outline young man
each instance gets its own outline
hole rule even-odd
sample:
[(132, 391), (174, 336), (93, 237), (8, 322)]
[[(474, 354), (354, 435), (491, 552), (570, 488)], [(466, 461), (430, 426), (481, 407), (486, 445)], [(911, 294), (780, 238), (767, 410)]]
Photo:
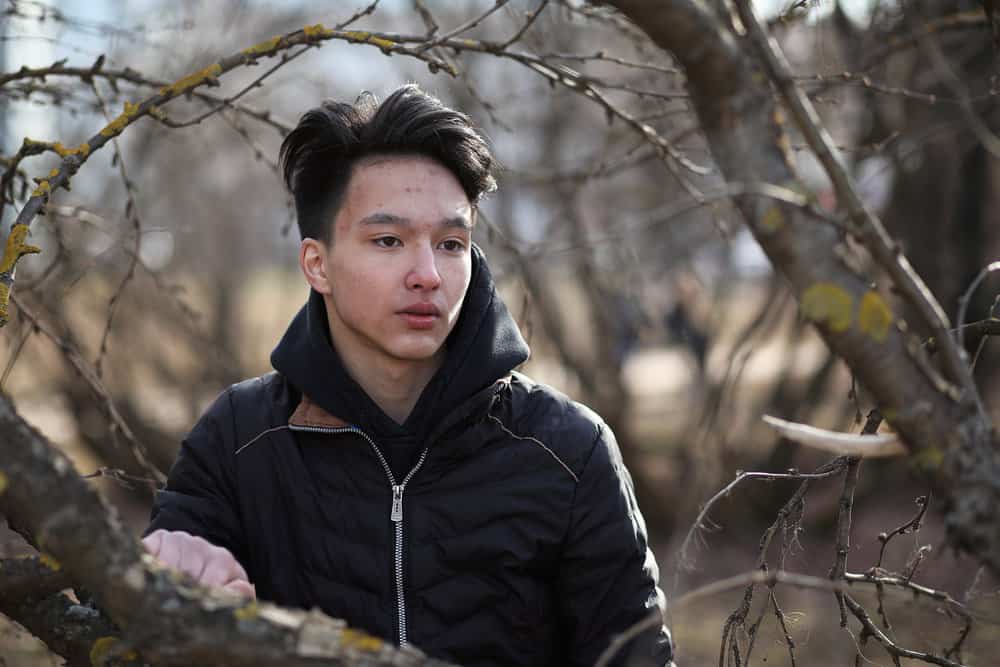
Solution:
[[(284, 605), (320, 609), (374, 634), (464, 665), (593, 665), (615, 636), (662, 610), (655, 560), (647, 547), (645, 527), (613, 435), (596, 414), (513, 370), (528, 358), (528, 348), (498, 295), (481, 251), (470, 241), (479, 198), (494, 187), (494, 161), (487, 144), (465, 116), (411, 85), (399, 89), (379, 105), (369, 96), (352, 105), (327, 103), (308, 112), (282, 145), (284, 176), (295, 197), (301, 235), (300, 266), (312, 292), (270, 358), (276, 372), (234, 386), (221, 395), (185, 440), (164, 491), (158, 494), (145, 544), (156, 557), (209, 585), (219, 585)], [(660, 622), (620, 652), (616, 664), (667, 665), (671, 660), (670, 637)]]

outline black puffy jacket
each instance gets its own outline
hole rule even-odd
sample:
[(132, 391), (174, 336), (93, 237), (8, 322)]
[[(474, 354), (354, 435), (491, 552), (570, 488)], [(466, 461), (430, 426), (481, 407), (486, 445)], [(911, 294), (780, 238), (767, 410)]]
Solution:
[[(293, 607), (316, 607), (357, 627), (398, 643), (412, 643), (430, 655), (466, 665), (593, 665), (615, 636), (663, 608), (656, 567), (628, 475), (610, 429), (592, 411), (512, 370), (527, 357), (527, 348), (496, 292), (479, 250), (475, 250), (473, 281), (460, 319), (448, 341), (448, 357), (403, 426), (382, 414), (345, 372), (329, 342), (322, 302), (314, 293), (271, 357), (277, 372), (232, 386), (217, 399), (184, 442), (165, 489), (157, 495), (149, 529), (184, 530), (230, 550), (243, 564), (261, 599)], [(614, 664), (669, 665), (672, 649), (666, 629), (659, 625), (625, 647)]]

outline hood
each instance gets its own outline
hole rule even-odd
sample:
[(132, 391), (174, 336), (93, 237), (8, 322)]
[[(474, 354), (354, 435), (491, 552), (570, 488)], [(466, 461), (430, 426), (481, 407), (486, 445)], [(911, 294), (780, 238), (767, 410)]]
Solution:
[(427, 385), (406, 422), (399, 424), (386, 415), (367, 395), (347, 372), (330, 340), (324, 303), (321, 295), (312, 290), (306, 304), (295, 317), (271, 356), (272, 366), (298, 390), (327, 412), (357, 426), (376, 439), (391, 440), (402, 437), (422, 440), (453, 411), (480, 391), (491, 385), (529, 358), (529, 349), (511, 315), (498, 295), (484, 255), (477, 245), (472, 246), (472, 276), (458, 321), (445, 343), (447, 352), (444, 363)]

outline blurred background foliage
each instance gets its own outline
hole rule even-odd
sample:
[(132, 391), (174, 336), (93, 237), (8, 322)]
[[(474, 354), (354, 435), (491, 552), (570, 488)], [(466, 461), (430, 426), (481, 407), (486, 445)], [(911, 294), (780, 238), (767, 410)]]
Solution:
[[(82, 472), (119, 469), (94, 480), (138, 533), (148, 516), (152, 488), (129, 448), (129, 431), (161, 470), (168, 469), (182, 437), (213, 398), (228, 384), (269, 370), (269, 352), (307, 295), (296, 261), (297, 229), (275, 165), (282, 132), (322, 99), (352, 100), (365, 89), (380, 96), (411, 80), (470, 114), (491, 139), (505, 170), (475, 233), (534, 352), (524, 371), (594, 407), (614, 428), (634, 478), (669, 596), (752, 568), (757, 542), (794, 484), (747, 482), (716, 506), (689, 562), (679, 563), (677, 551), (701, 504), (741, 470), (812, 469), (826, 459), (776, 438), (759, 420), (764, 413), (839, 430), (855, 430), (871, 403), (797, 313), (797, 306), (727, 202), (684, 90), (683, 74), (636, 29), (602, 8), (565, 0), (548, 4), (514, 47), (585, 75), (614, 108), (654, 127), (706, 173), (684, 173), (708, 198), (695, 202), (648, 141), (604, 107), (516, 62), (486, 54), (440, 52), (459, 67), (459, 77), (431, 73), (424, 63), (375, 48), (334, 42), (308, 49), (230, 107), (186, 128), (171, 128), (145, 118), (88, 163), (32, 227), (32, 242), (44, 251), (20, 263), (11, 323), (0, 333), (0, 389), (14, 398), (21, 413), (70, 454)], [(906, 3), (877, 0), (772, 2), (758, 6), (815, 102), (869, 204), (881, 215), (949, 314), (974, 275), (1000, 252), (1000, 172), (955, 101), (954, 82), (937, 70), (907, 36), (928, 24), (945, 26), (934, 32), (985, 124), (997, 129), (995, 49), (976, 3), (940, 0)], [(252, 1), (7, 0), (0, 14), (0, 72), (57, 63), (85, 68), (104, 54), (104, 71), (132, 69), (148, 80), (171, 81), (270, 36), (318, 22), (333, 26), (365, 4)], [(0, 85), (0, 156), (13, 156), (24, 138), (76, 144), (90, 136), (128, 101), (146, 98), (155, 88), (101, 77), (20, 78)], [(907, 521), (926, 485), (901, 462), (866, 462), (858, 492), (852, 564), (860, 571), (874, 563), (879, 533)], [(784, 604), (806, 655), (833, 656), (842, 665), (856, 653), (829, 595), (798, 590)], [(357, 24), (365, 29), (423, 35), (426, 9), (445, 31), (489, 10), (491, 1), (386, 0)], [(841, 489), (832, 482), (812, 490), (788, 568), (824, 576), (832, 563), (832, 529)], [(671, 618), (686, 665), (716, 661), (721, 623), (738, 598), (736, 590)], [(989, 590), (971, 563), (941, 551), (923, 567), (929, 582), (956, 591)], [(467, 34), (501, 42), (517, 32), (538, 0), (512, 0)], [(909, 607), (913, 641), (947, 646), (961, 627), (937, 628), (932, 607)], [(801, 175), (831, 211), (837, 204), (821, 170), (792, 132), (792, 147)], [(1000, 415), (997, 351), (986, 344), (977, 361), (977, 376), (995, 420)], [(920, 536), (890, 552), (900, 568), (919, 545), (941, 542), (933, 501)], [(220, 99), (234, 95), (275, 62), (233, 72), (208, 92)], [(14, 196), (0, 212), (5, 234), (31, 187), (7, 173)], [(0, 635), (0, 664), (34, 664), (42, 658), (21, 639), (5, 652)], [(182, 123), (213, 107), (197, 97), (168, 105), (170, 119)], [(975, 294), (967, 319), (987, 318), (998, 290), (995, 279)], [(995, 619), (969, 640), (972, 658), (998, 646)], [(27, 178), (49, 172), (57, 158), (43, 155), (20, 163)], [(776, 633), (757, 658), (788, 659)], [(0, 541), (0, 556), (20, 549), (14, 537)], [(867, 263), (860, 250), (844, 261)]]

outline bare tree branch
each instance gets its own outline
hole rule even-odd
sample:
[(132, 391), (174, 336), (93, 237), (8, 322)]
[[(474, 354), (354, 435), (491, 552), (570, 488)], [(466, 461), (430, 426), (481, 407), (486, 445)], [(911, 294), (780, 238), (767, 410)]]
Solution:
[(396, 649), (390, 644), (355, 630), (316, 611), (306, 612), (236, 599), (192, 586), (175, 574), (156, 567), (148, 556), (143, 556), (139, 543), (123, 529), (115, 514), (75, 471), (71, 462), (19, 416), (7, 398), (0, 396), (0, 511), (15, 518), (36, 536), (39, 546), (60, 561), (73, 580), (93, 592), (98, 603), (122, 629), (124, 642), (148, 659), (163, 664), (281, 665), (291, 667), (322, 664), (351, 665), (444, 666), (413, 648)]

